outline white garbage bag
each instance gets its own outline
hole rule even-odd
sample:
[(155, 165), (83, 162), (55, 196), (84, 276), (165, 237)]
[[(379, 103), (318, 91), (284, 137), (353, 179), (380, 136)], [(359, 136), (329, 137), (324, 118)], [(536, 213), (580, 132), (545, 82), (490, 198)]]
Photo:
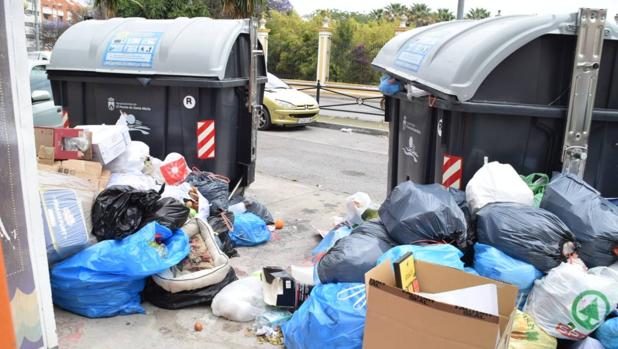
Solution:
[(141, 173), (144, 168), (144, 164), (149, 155), (149, 146), (142, 142), (138, 141), (131, 141), (126, 150), (115, 159), (108, 163), (105, 167), (113, 173)]
[(372, 201), (367, 193), (361, 192), (357, 192), (346, 199), (347, 215), (347, 219), (350, 223), (358, 225), (362, 224), (363, 220), (362, 216), (365, 211), (370, 207)]
[(265, 304), (263, 300), (262, 282), (257, 277), (247, 277), (233, 282), (222, 289), (214, 298), (211, 305), (212, 312), (216, 316), (223, 317), (233, 321), (242, 322), (252, 321), (265, 311)]
[(512, 166), (508, 164), (502, 164), (498, 162), (491, 162), (480, 168), (470, 180), (466, 187), (466, 199), (473, 213), (475, 213), (487, 204), (495, 202), (507, 202), (518, 203), (531, 206), (534, 206), (534, 195), (532, 191), (522, 179)]
[(153, 177), (140, 173), (112, 173), (109, 181), (106, 187), (108, 188), (115, 185), (128, 185), (138, 190), (150, 190), (150, 189), (158, 191), (161, 188), (156, 183)]
[(597, 269), (591, 272), (587, 271), (578, 264), (563, 263), (557, 267), (551, 270), (545, 278), (536, 281), (533, 289), (528, 298), (524, 311), (534, 318), (538, 326), (554, 337), (572, 340), (581, 340), (585, 338), (603, 323), (605, 319), (616, 307), (618, 303), (618, 289), (615, 279), (607, 276), (611, 271)]

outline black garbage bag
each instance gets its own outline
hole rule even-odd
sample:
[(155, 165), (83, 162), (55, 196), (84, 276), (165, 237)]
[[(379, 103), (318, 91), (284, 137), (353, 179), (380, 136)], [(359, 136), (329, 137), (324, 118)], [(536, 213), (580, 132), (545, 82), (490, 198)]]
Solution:
[(223, 231), (225, 232), (218, 233), (217, 237), (218, 239), (219, 247), (222, 251), (224, 253), (230, 258), (237, 257), (239, 256), (239, 254), (235, 247), (234, 243), (230, 237), (228, 231)]
[(217, 214), (212, 215), (208, 218), (208, 222), (210, 226), (211, 226), (215, 233), (227, 232), (233, 229), (234, 221), (235, 221), (235, 217), (233, 213), (229, 211), (224, 211)]
[(391, 238), (400, 244), (407, 244), (431, 241), (445, 241), (449, 243), (454, 242), (461, 247), (465, 247), (467, 226), (466, 217), (449, 191), (439, 184), (422, 185), (407, 181), (395, 187), (379, 210), (379, 215)]
[(219, 283), (195, 290), (172, 293), (165, 290), (155, 283), (152, 278), (148, 278), (146, 285), (142, 294), (142, 298), (147, 301), (158, 307), (172, 310), (184, 308), (197, 305), (209, 305), (213, 299), (224, 287), (237, 279), (234, 269), (231, 267), (224, 279)]
[(546, 188), (541, 207), (551, 212), (560, 218), (575, 235), (576, 239), (581, 244), (578, 254), (588, 267), (608, 266), (616, 262), (618, 258), (614, 252), (618, 245), (618, 208), (609, 201), (601, 196), (599, 192), (580, 178), (573, 175), (566, 175), (560, 174), (552, 179)]
[(466, 199), (466, 195), (465, 191), (460, 190), (450, 187), (449, 186), (448, 190), (457, 204), (464, 214), (467, 223), (469, 226), (472, 220), (472, 216), (471, 211)]
[(102, 191), (97, 197), (92, 209), (92, 213), (93, 235), (100, 241), (111, 239), (119, 240), (137, 231), (140, 227), (145, 225), (144, 216), (148, 213), (152, 211), (160, 197), (160, 193), (153, 190), (137, 190), (129, 186), (119, 185), (117, 186), (112, 186)]
[(209, 201), (211, 215), (227, 210), (229, 203), (228, 199), (229, 193), (229, 179), (223, 176), (212, 173), (211, 172), (199, 171), (194, 170), (187, 177), (185, 181), (190, 184), (196, 187), (201, 194)]
[(264, 220), (267, 225), (274, 224), (274, 219), (272, 215), (268, 209), (262, 204), (256, 200), (251, 198), (244, 198), (243, 202), (248, 212), (252, 213)]
[(188, 218), (190, 210), (182, 203), (176, 199), (169, 197), (160, 199), (152, 208), (152, 211), (146, 213), (142, 222), (142, 226), (151, 221), (156, 221), (160, 224), (174, 231), (180, 228), (184, 225)]
[(543, 272), (547, 272), (564, 261), (578, 249), (575, 241), (575, 237), (561, 220), (549, 211), (531, 206), (514, 203), (493, 203), (485, 206), (477, 214), (477, 234), (478, 242), (492, 246), (513, 257), (531, 264)]
[(354, 229), (351, 234), (338, 240), (325, 254), (318, 262), (317, 266), (317, 270), (319, 278), (322, 283), (355, 282), (364, 282), (364, 274), (377, 265), (375, 261), (391, 248), (397, 245), (389, 236), (384, 225), (379, 221), (368, 221)]

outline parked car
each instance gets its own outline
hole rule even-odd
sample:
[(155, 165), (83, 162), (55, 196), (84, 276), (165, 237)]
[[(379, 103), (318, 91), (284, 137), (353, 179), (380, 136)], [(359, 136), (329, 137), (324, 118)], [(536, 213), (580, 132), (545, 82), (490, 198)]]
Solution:
[(36, 60), (29, 60), (30, 74), (31, 97), (33, 114), (33, 123), (35, 127), (63, 127), (62, 114), (62, 108), (54, 104), (51, 86), (50, 82), (47, 77), (46, 68), (48, 61)]
[(307, 94), (297, 90), (291, 87), (272, 74), (268, 73), (268, 82), (266, 83), (265, 90), (263, 108), (259, 120), (259, 130), (265, 130), (274, 125), (287, 126), (304, 126), (315, 121), (320, 111), (318, 103), (315, 99)]

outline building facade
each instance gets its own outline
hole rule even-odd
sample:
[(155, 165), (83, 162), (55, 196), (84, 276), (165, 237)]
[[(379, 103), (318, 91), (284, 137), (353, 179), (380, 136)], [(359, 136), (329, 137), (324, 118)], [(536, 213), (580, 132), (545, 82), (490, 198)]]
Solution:
[(25, 0), (24, 3), (27, 46), (29, 51), (49, 50), (59, 35), (71, 25), (82, 19), (85, 12), (85, 6), (78, 1), (70, 0)]

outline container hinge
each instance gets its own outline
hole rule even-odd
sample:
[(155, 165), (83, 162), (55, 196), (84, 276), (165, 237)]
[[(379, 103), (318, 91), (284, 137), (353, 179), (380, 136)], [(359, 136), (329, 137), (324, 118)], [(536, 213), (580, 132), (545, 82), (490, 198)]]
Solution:
[(571, 173), (583, 178), (588, 151), (588, 141), (594, 104), (603, 44), (607, 9), (599, 9), (581, 8), (579, 13), (578, 20), (577, 40), (567, 116), (566, 123), (562, 157), (563, 165), (562, 173)]

